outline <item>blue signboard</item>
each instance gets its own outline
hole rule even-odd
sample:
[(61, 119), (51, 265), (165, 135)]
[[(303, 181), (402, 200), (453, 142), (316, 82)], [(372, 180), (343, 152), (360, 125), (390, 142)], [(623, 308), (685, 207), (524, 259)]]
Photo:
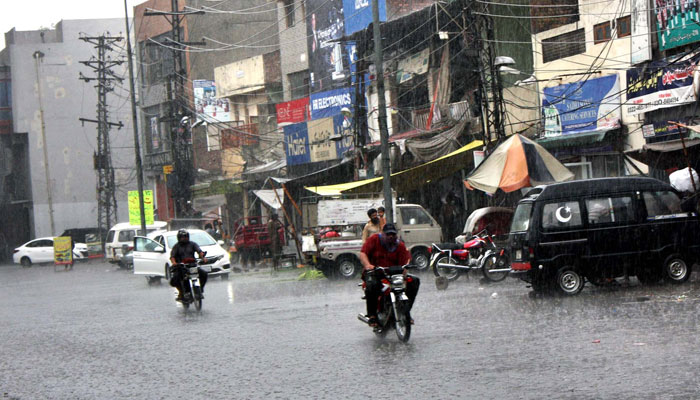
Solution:
[(544, 88), (543, 111), (545, 134), (548, 137), (594, 131), (615, 129), (620, 127), (620, 110), (619, 81), (617, 75), (610, 75), (599, 78), (583, 80), (579, 82)]
[(288, 125), (283, 127), (284, 135), (284, 146), (286, 154), (287, 165), (295, 165), (309, 163), (310, 161), (310, 155), (308, 139), (307, 123), (305, 122)]
[(320, 119), (334, 116), (340, 113), (341, 108), (346, 107), (350, 108), (352, 111), (353, 103), (353, 94), (351, 88), (341, 88), (337, 89), (313, 94), (310, 95), (311, 115), (312, 120)]
[[(343, 10), (345, 22), (345, 33), (349, 35), (355, 32), (365, 29), (372, 21), (372, 5), (371, 0), (343, 0)], [(386, 22), (386, 4), (384, 0), (378, 0), (380, 22)]]

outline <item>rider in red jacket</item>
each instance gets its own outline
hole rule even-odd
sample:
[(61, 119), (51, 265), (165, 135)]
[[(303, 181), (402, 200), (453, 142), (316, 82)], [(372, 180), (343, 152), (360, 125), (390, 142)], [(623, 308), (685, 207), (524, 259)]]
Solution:
[[(376, 325), (377, 315), (377, 304), (380, 293), (381, 283), (375, 279), (371, 279), (367, 272), (372, 270), (376, 267), (383, 267), (402, 266), (407, 264), (411, 261), (411, 256), (404, 243), (398, 237), (397, 231), (394, 224), (387, 224), (383, 226), (382, 233), (375, 234), (369, 237), (365, 242), (362, 247), (360, 255), (360, 260), (363, 266), (363, 278), (366, 284), (365, 292), (367, 307), (367, 316), (369, 317), (371, 325)], [(409, 312), (413, 304), (420, 284), (419, 278), (411, 275), (411, 279), (406, 281), (406, 294), (409, 299)]]

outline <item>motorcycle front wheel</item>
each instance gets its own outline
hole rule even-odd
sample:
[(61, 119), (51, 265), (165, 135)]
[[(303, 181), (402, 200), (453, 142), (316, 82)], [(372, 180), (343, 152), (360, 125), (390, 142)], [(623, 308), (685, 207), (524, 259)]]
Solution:
[(509, 268), (509, 264), (506, 256), (499, 256), (496, 254), (492, 254), (485, 259), (483, 264), (482, 269), (483, 274), (486, 279), (492, 282), (499, 282), (505, 279), (508, 275), (510, 271), (496, 272), (491, 272), (492, 270), (503, 269)]
[(201, 287), (199, 286), (194, 286), (193, 291), (193, 295), (194, 297), (193, 302), (197, 311), (200, 311), (202, 307), (202, 300)]
[(407, 306), (403, 301), (398, 301), (395, 305), (396, 308), (395, 313), (396, 316), (395, 321), (395, 329), (397, 336), (400, 341), (405, 343), (409, 340), (411, 332), (411, 324), (406, 307)]
[(442, 255), (437, 257), (433, 264), (433, 271), (436, 277), (441, 277), (439, 276), (445, 277), (449, 281), (453, 281), (457, 279), (460, 274), (460, 270), (456, 268), (444, 267), (440, 267), (439, 264), (456, 264), (456, 260), (451, 257), (446, 255)]

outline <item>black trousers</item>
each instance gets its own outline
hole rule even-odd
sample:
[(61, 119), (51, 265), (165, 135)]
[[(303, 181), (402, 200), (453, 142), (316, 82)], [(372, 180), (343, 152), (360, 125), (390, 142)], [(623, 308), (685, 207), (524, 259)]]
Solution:
[[(369, 316), (377, 316), (378, 299), (381, 293), (382, 284), (381, 282), (381, 278), (370, 274), (365, 274), (364, 279), (366, 283), (365, 294), (366, 298), (367, 314)], [(418, 292), (420, 284), (420, 279), (416, 276), (408, 274), (406, 278), (410, 277), (411, 281), (406, 280), (406, 285), (405, 292), (408, 298), (408, 311), (410, 311), (412, 307)]]
[[(176, 265), (172, 270), (172, 274), (171, 278), (169, 282), (171, 286), (175, 287), (179, 292), (181, 296), (184, 292), (185, 267), (181, 265)], [(203, 293), (208, 277), (208, 272), (207, 272), (201, 268), (198, 268), (198, 272), (200, 284)]]

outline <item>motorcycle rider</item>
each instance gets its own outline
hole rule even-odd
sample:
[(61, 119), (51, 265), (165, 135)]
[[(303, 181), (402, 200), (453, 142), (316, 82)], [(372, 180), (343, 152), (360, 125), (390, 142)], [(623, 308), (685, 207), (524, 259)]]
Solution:
[[(178, 289), (178, 295), (175, 301), (182, 301), (184, 290), (184, 281), (185, 273), (184, 268), (178, 265), (185, 259), (195, 257), (195, 253), (199, 255), (200, 259), (204, 259), (205, 255), (197, 243), (189, 240), (189, 235), (188, 231), (184, 229), (180, 229), (177, 234), (177, 238), (178, 242), (172, 247), (170, 260), (172, 266), (176, 266), (173, 270), (172, 276), (170, 280), (170, 285)], [(198, 273), (202, 294), (209, 274), (201, 268), (198, 268)]]
[[(411, 256), (404, 243), (399, 238), (394, 224), (388, 223), (383, 228), (382, 232), (371, 236), (364, 242), (360, 255), (360, 260), (363, 267), (363, 278), (366, 284), (365, 292), (367, 311), (367, 316), (370, 322), (370, 326), (377, 326), (377, 304), (381, 288), (381, 282), (369, 272), (376, 267), (404, 266), (410, 262)], [(410, 279), (407, 279), (405, 292), (409, 300), (408, 304), (409, 320), (413, 323), (410, 312), (420, 285), (420, 281), (418, 277), (410, 275)], [(407, 275), (405, 269), (403, 275)]]

